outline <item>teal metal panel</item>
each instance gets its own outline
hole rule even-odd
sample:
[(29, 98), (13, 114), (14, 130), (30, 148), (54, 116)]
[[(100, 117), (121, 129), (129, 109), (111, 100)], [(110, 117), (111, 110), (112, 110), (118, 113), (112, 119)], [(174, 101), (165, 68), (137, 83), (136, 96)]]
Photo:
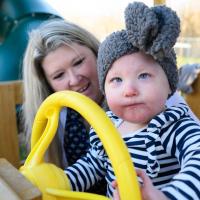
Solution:
[(49, 6), (45, 1), (33, 0), (5, 0), (4, 2), (0, 1), (0, 81), (18, 80), (22, 78), (21, 75), (22, 69), (21, 71), (23, 57), (25, 49), (27, 45), (28, 39), (28, 32), (40, 25), (44, 21), (51, 17), (62, 17), (58, 13)]

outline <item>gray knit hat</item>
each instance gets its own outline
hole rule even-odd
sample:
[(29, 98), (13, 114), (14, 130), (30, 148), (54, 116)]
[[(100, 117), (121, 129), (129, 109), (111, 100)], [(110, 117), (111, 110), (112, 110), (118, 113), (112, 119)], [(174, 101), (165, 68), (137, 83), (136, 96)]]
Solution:
[(178, 73), (176, 63), (176, 56), (173, 47), (180, 32), (180, 21), (178, 17), (174, 11), (169, 8), (165, 6), (156, 6), (151, 8), (147, 7), (144, 3), (140, 2), (136, 2), (129, 4), (125, 10), (125, 17), (126, 29), (119, 31), (113, 33), (106, 38), (101, 44), (99, 48), (98, 55), (97, 64), (100, 87), (101, 91), (104, 92), (104, 84), (107, 73), (114, 61), (119, 58), (125, 55), (140, 51), (150, 55), (160, 64), (167, 76), (172, 93), (176, 92), (175, 91), (178, 80)]

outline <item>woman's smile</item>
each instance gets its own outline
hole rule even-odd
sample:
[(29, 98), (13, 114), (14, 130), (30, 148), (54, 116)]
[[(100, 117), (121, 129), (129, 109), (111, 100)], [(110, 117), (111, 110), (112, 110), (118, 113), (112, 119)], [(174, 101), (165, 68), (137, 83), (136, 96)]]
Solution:
[(83, 93), (87, 93), (88, 88), (89, 90), (90, 84), (89, 82), (88, 84), (84, 86), (77, 90), (76, 91), (76, 92)]

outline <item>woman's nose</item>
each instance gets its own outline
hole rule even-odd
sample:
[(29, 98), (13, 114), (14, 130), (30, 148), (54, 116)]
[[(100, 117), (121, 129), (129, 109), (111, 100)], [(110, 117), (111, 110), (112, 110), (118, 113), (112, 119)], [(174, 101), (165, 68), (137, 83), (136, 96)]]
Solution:
[(68, 75), (69, 77), (68, 76), (69, 80), (69, 86), (71, 86), (78, 85), (80, 80), (80, 78), (79, 74), (76, 73), (72, 71), (70, 71)]

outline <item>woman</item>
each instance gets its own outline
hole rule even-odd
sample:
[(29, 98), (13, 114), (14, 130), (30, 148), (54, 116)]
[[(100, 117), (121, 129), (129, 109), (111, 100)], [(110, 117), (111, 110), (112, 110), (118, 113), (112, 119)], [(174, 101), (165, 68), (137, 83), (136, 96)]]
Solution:
[[(54, 92), (65, 90), (70, 90), (79, 92), (89, 97), (101, 106), (103, 98), (99, 88), (96, 65), (96, 60), (99, 42), (93, 35), (84, 29), (76, 25), (60, 19), (56, 19), (48, 21), (30, 33), (29, 42), (25, 53), (23, 65), (24, 95), (24, 102), (23, 109), (25, 128), (27, 139), (29, 141), (34, 118), (37, 111), (44, 99)], [(88, 147), (88, 138), (87, 133), (89, 126), (76, 112), (71, 109), (62, 109), (60, 116), (60, 122), (56, 141), (51, 147), (49, 159), (64, 169), (69, 164), (73, 164), (78, 158), (85, 154)], [(70, 127), (65, 119), (70, 117), (74, 118), (71, 120)], [(77, 131), (73, 131), (75, 126)]]

